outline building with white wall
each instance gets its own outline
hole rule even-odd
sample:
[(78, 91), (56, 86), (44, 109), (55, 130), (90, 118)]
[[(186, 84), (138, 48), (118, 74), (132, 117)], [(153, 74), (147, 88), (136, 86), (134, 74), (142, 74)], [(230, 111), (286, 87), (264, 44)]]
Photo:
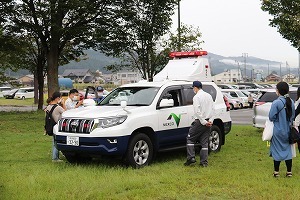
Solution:
[(213, 77), (214, 82), (217, 83), (234, 83), (242, 81), (243, 76), (242, 78), (241, 70), (235, 69), (229, 69), (231, 70), (227, 70), (219, 74), (217, 74), (214, 76)]

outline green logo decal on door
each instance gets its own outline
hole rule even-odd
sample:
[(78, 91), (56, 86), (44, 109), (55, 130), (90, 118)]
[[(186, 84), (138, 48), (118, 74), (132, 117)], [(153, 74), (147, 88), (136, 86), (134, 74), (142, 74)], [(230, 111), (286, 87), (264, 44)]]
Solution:
[(181, 115), (180, 113), (177, 117), (177, 115), (173, 113), (171, 113), (167, 120), (171, 120), (172, 118), (173, 117), (176, 123), (177, 127), (178, 127), (180, 122), (181, 116)]

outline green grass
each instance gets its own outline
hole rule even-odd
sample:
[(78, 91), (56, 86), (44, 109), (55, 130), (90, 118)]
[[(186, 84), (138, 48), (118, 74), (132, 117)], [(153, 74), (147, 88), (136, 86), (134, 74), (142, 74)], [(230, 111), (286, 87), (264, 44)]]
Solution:
[(300, 168), (298, 157), (293, 160), (293, 177), (289, 179), (284, 177), (286, 171), (284, 161), (281, 165), (281, 177), (277, 179), (272, 177), (273, 167), (272, 159), (268, 155), (268, 148), (265, 142), (261, 142), (261, 131), (250, 126), (233, 126), (231, 132), (227, 135), (226, 142), (219, 153), (209, 155), (209, 168), (201, 168), (197, 165), (187, 167), (183, 166), (186, 154), (185, 150), (159, 154), (155, 160), (150, 166), (140, 169), (126, 168), (119, 159), (111, 158), (103, 158), (88, 164), (75, 165), (67, 163), (51, 163), (51, 137), (43, 136), (43, 118), (45, 114), (41, 111), (28, 113), (0, 113), (0, 195), (0, 200), (11, 199), (298, 199)]
[(1, 97), (0, 100), (0, 106), (37, 106), (37, 104), (34, 104), (34, 100), (33, 98), (29, 98), (24, 100), (16, 99), (8, 99)]

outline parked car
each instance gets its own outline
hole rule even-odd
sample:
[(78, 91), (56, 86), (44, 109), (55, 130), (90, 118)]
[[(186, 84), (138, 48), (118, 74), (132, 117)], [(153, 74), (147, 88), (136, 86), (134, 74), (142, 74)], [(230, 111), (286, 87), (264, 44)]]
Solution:
[(19, 92), (16, 92), (15, 97), (16, 99), (20, 99), (24, 100), (26, 98), (34, 98), (34, 88), (32, 87), (28, 87), (26, 88), (21, 88), (17, 91)]
[(18, 90), (19, 89), (13, 89), (11, 90), (3, 91), (3, 97), (5, 97), (7, 99), (13, 99), (14, 98), (16, 93)]
[[(204, 51), (194, 51), (192, 52), (174, 52), (170, 54), (172, 58), (162, 71), (155, 75), (152, 82), (142, 82), (123, 85), (115, 89), (106, 96), (98, 105), (83, 107), (66, 111), (62, 114), (62, 118), (54, 128), (54, 139), (57, 145), (57, 149), (61, 151), (69, 162), (79, 162), (88, 160), (102, 155), (111, 156), (120, 156), (131, 166), (137, 168), (148, 165), (152, 160), (154, 155), (162, 151), (173, 150), (179, 148), (186, 148), (186, 139), (190, 125), (193, 121), (194, 110), (193, 105), (193, 98), (195, 94), (192, 87), (192, 83), (187, 80), (201, 80), (203, 85), (203, 90), (210, 94), (214, 102), (215, 116), (210, 132), (208, 151), (215, 152), (220, 151), (222, 145), (225, 144), (225, 137), (231, 129), (231, 121), (230, 114), (227, 110), (222, 93), (215, 83), (211, 81), (211, 77), (208, 59), (200, 56), (208, 53)], [(91, 101), (91, 99), (86, 99), (83, 101)]]
[(7, 91), (11, 90), (11, 87), (3, 86), (4, 87), (0, 87), (0, 97), (3, 97), (3, 91)]
[(236, 83), (239, 85), (244, 85), (249, 86), (254, 89), (262, 89), (264, 88), (256, 83)]
[(225, 95), (228, 100), (228, 102), (230, 106), (230, 110), (237, 109), (241, 108), (241, 104), (238, 98), (236, 98), (232, 97), (229, 93), (223, 93), (224, 97)]
[(249, 107), (248, 98), (246, 95), (239, 90), (235, 89), (222, 89), (221, 91), (225, 93), (229, 93), (232, 97), (239, 99), (241, 106), (241, 108), (248, 107)]
[(232, 85), (228, 84), (217, 84), (218, 87), (222, 89), (235, 89)]
[[(279, 97), (277, 96), (276, 92), (276, 89), (266, 89), (261, 91), (261, 94), (258, 99), (255, 103), (254, 106), (253, 125), (254, 127), (263, 128), (265, 124), (265, 122), (268, 117), (269, 111), (271, 107), (272, 102)], [(295, 102), (296, 98), (297, 88), (290, 88), (290, 93), (289, 91), (290, 98), (294, 100)]]

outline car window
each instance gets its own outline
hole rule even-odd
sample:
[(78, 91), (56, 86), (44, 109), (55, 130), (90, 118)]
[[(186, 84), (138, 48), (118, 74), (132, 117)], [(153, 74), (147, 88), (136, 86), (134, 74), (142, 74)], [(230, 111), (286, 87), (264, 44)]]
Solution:
[(182, 100), (181, 92), (180, 91), (182, 90), (178, 89), (170, 89), (168, 88), (162, 93), (161, 98), (161, 99), (165, 99), (163, 98), (168, 97), (168, 99), (173, 99), (174, 103), (174, 106), (173, 107), (181, 106), (183, 105)]
[[(183, 93), (186, 101), (185, 104), (188, 105), (192, 105), (193, 103), (193, 99), (194, 95), (195, 95), (192, 87), (187, 87), (183, 89)], [(217, 93), (216, 89), (213, 86), (209, 85), (203, 85), (203, 90), (211, 95), (213, 99), (213, 101), (215, 101)]]
[[(276, 92), (263, 92), (257, 101), (260, 102), (272, 102), (279, 97), (277, 96)], [(290, 94), (290, 98), (294, 100), (295, 102), (296, 98), (296, 91), (292, 91), (288, 94)]]
[(233, 97), (238, 97), (238, 95), (234, 92), (230, 92), (230, 95)]

